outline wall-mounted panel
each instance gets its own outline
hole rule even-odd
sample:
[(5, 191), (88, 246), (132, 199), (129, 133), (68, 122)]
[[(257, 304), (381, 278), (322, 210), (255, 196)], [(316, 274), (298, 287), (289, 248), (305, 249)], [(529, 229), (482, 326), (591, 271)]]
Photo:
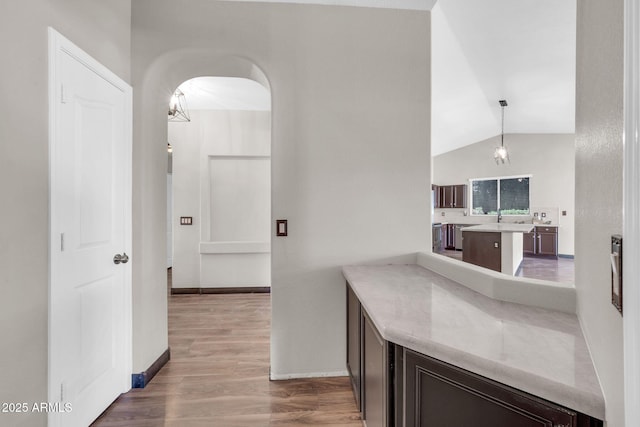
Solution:
[(209, 187), (210, 241), (268, 241), (270, 233), (270, 159), (266, 157), (209, 157)]

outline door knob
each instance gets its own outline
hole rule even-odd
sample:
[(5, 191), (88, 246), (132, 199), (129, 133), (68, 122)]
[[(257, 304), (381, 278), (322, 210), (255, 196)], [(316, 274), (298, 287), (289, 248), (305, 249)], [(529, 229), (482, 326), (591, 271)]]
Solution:
[(127, 254), (123, 252), (123, 254), (118, 254), (114, 255), (113, 261), (115, 265), (122, 263), (122, 264), (126, 264), (129, 260), (129, 258)]

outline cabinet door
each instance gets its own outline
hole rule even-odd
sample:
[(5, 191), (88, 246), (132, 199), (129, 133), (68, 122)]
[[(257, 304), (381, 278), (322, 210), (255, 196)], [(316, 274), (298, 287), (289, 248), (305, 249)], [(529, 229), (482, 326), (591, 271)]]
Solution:
[(458, 208), (466, 208), (466, 185), (456, 185), (452, 186), (453, 190), (453, 207)]
[(454, 205), (454, 188), (450, 185), (445, 186), (439, 186), (440, 192), (440, 196), (441, 208), (452, 208)]
[(487, 232), (463, 231), (463, 245), (462, 260), (466, 262), (496, 271), (500, 272), (502, 267), (501, 252), (501, 233), (497, 232)]
[(357, 406), (361, 411), (361, 307), (359, 301), (351, 288), (347, 282), (347, 365)]
[(463, 426), (486, 427), (513, 427), (576, 426), (579, 419), (577, 413), (562, 407), (461, 369), (405, 349), (405, 376), (404, 388), (406, 407), (406, 426)]
[(444, 206), (442, 206), (441, 195), (441, 191), (440, 187), (436, 185), (432, 185), (433, 198), (434, 208), (440, 208)]
[(553, 232), (537, 232), (538, 239), (538, 243), (537, 254), (542, 255), (547, 255), (556, 257), (558, 256), (557, 243), (557, 233)]
[(523, 234), (523, 253), (532, 255), (535, 254), (536, 244), (536, 237), (535, 232), (531, 231), (533, 232)]
[(362, 344), (363, 352), (363, 406), (362, 410), (364, 419), (367, 427), (386, 427), (388, 424), (388, 404), (387, 381), (388, 377), (387, 372), (387, 359), (386, 355), (387, 349), (386, 343), (381, 337), (372, 323), (364, 311), (363, 312), (362, 320), (363, 324), (363, 340)]
[(455, 225), (453, 224), (446, 224), (442, 226), (445, 231), (446, 229), (446, 241), (444, 247), (447, 249), (455, 249)]

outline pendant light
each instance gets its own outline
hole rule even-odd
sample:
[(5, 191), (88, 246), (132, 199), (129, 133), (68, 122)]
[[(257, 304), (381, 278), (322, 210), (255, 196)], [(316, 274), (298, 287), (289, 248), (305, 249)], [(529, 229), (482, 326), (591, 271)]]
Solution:
[(188, 112), (185, 95), (180, 89), (176, 89), (176, 90), (172, 96), (170, 101), (168, 113), (168, 121), (190, 122), (189, 112)]
[(501, 145), (495, 149), (494, 154), (494, 159), (497, 165), (502, 164), (506, 162), (510, 163), (509, 156), (506, 148), (504, 145), (504, 109), (507, 105), (507, 100), (500, 100), (499, 105), (501, 106), (502, 116), (501, 141)]

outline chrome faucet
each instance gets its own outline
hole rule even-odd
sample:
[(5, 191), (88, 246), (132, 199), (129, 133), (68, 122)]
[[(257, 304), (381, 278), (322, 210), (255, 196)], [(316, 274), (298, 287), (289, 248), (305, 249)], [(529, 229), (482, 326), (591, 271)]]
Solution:
[(498, 209), (497, 214), (498, 212), (497, 221), (499, 223), (500, 223), (502, 219), (502, 215), (500, 209)]

